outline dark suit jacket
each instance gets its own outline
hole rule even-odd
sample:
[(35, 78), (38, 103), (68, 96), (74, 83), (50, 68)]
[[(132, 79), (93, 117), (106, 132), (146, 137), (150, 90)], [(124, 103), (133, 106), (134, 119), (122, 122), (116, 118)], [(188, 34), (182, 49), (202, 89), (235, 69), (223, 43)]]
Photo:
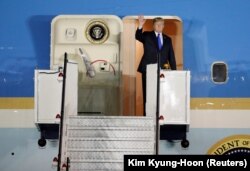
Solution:
[[(135, 36), (137, 40), (143, 43), (144, 51), (144, 53), (141, 60), (138, 68), (138, 72), (145, 73), (146, 71), (146, 66), (149, 64), (157, 63), (157, 59), (158, 45), (157, 38), (154, 31), (147, 32), (149, 31), (142, 32), (142, 29), (137, 29), (136, 32)], [(163, 35), (163, 46), (161, 50), (160, 49), (161, 58), (160, 60), (161, 64), (161, 68), (163, 68), (164, 64), (169, 63), (172, 70), (176, 70), (176, 64), (175, 57), (172, 44), (171, 38), (164, 34)]]

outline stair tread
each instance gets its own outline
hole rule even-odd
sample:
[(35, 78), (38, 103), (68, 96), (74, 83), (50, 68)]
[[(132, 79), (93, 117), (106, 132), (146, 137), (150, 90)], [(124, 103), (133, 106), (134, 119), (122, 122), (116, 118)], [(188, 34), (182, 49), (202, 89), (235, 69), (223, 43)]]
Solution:
[(120, 138), (119, 136), (118, 138), (116, 137), (112, 138), (108, 137), (94, 137), (96, 138), (90, 137), (86, 137), (82, 138), (76, 137), (71, 137), (69, 138), (68, 139), (68, 140), (75, 141), (137, 141), (152, 142), (154, 141), (154, 139), (146, 137), (145, 138), (139, 137), (140, 138), (130, 137)]
[(149, 153), (154, 151), (154, 149), (150, 148), (146, 149), (148, 148), (142, 149), (76, 149), (70, 148), (69, 147), (68, 152), (149, 152)]
[(127, 127), (123, 126), (124, 127), (119, 126), (115, 127), (115, 126), (110, 127), (112, 126), (73, 126), (69, 125), (68, 128), (68, 130), (96, 130), (110, 131), (117, 130), (127, 131), (131, 130), (132, 132), (132, 130), (139, 131), (151, 131), (155, 129), (150, 126), (128, 126), (130, 127), (126, 126)]

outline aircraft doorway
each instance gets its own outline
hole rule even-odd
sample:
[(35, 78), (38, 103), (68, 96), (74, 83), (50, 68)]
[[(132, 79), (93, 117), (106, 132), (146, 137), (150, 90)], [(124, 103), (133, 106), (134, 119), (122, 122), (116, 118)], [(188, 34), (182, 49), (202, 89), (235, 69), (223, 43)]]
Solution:
[[(140, 42), (135, 40), (135, 32), (138, 26), (138, 16), (128, 16), (123, 19), (123, 24), (122, 47), (122, 54), (123, 76), (123, 115), (130, 115), (143, 116), (143, 104), (142, 87), (141, 74), (137, 70), (140, 61), (143, 53), (143, 46)], [(164, 33), (170, 37), (171, 37), (176, 59), (177, 70), (183, 70), (183, 40), (182, 21), (179, 17), (173, 16), (160, 16), (165, 20), (165, 24)], [(146, 22), (143, 27), (143, 31), (148, 31), (153, 30), (153, 19), (157, 16), (145, 16)]]

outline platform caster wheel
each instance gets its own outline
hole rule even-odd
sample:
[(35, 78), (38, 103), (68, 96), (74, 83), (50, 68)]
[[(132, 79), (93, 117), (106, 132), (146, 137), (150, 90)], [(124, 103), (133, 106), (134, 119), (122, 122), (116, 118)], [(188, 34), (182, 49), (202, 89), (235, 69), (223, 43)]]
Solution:
[(189, 141), (185, 139), (181, 141), (181, 146), (184, 148), (188, 148), (189, 146)]
[(41, 136), (39, 140), (38, 139), (38, 143), (39, 147), (43, 147), (46, 146), (45, 132), (46, 131), (42, 131), (41, 134)]
[(42, 147), (46, 146), (46, 139), (44, 138), (42, 138), (38, 140), (38, 144), (41, 148)]

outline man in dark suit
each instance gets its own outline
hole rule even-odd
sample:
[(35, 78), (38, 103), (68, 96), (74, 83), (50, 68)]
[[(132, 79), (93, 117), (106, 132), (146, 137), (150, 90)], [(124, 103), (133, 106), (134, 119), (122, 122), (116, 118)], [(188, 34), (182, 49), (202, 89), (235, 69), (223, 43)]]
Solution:
[(152, 64), (157, 63), (157, 56), (159, 52), (160, 56), (160, 66), (163, 70), (165, 64), (169, 64), (172, 70), (176, 70), (176, 64), (174, 52), (172, 44), (171, 38), (166, 35), (162, 32), (164, 28), (164, 19), (159, 17), (153, 19), (153, 31), (144, 31), (143, 33), (143, 26), (146, 21), (143, 16), (138, 16), (139, 22), (139, 26), (137, 30), (135, 35), (136, 39), (142, 43), (144, 48), (144, 52), (137, 71), (141, 73), (142, 75), (143, 96), (144, 112), (144, 116), (146, 115), (145, 111), (146, 97), (146, 68), (148, 64)]

